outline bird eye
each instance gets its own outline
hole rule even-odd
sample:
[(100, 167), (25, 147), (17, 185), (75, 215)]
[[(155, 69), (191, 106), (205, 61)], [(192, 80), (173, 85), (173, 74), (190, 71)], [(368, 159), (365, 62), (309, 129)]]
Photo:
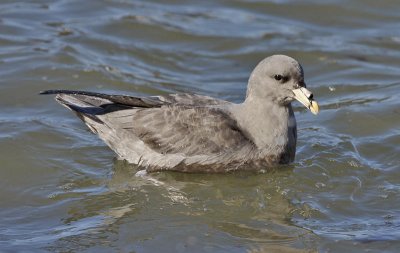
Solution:
[(274, 76), (275, 80), (279, 81), (283, 79), (283, 76), (278, 74), (279, 75), (276, 75)]

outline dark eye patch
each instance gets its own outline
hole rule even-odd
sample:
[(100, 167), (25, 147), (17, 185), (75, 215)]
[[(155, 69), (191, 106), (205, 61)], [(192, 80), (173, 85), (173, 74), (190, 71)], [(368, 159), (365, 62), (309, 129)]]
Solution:
[(274, 76), (274, 78), (275, 80), (285, 82), (289, 80), (289, 77), (278, 74)]

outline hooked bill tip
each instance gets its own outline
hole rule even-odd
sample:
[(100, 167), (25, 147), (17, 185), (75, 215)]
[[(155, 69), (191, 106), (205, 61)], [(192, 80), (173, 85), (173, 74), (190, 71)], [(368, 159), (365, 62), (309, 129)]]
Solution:
[(315, 115), (317, 115), (319, 112), (319, 106), (317, 102), (313, 100), (311, 100), (310, 103), (310, 108), (309, 108), (311, 112)]

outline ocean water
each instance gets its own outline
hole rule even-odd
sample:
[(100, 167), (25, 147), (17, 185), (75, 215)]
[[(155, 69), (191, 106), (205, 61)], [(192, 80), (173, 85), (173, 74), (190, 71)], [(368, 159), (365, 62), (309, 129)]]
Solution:
[[(340, 1), (249, 0), (215, 1), (125, 1), (121, 0), (81, 1), (72, 0), (0, 2), (0, 252), (398, 252), (400, 245), (400, 35), (400, 6), (397, 1)], [(37, 95), (41, 90), (62, 88), (126, 94), (141, 96), (183, 92), (198, 93), (237, 102), (243, 101), (248, 76), (256, 64), (265, 57), (277, 53), (290, 55), (302, 63), (308, 86), (321, 106), (321, 113), (316, 117), (295, 102), (299, 138), (296, 162), (267, 173), (214, 175), (171, 173), (154, 173), (147, 177), (135, 177), (136, 167), (114, 159), (114, 153), (70, 112), (56, 103), (51, 97)]]

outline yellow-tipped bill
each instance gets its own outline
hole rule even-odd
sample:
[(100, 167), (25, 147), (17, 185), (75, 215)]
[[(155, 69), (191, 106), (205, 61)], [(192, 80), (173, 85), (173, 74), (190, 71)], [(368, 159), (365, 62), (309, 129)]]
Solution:
[(319, 110), (319, 107), (317, 102), (313, 100), (312, 95), (312, 93), (308, 90), (306, 88), (302, 87), (294, 90), (292, 90), (295, 96), (293, 97), (306, 107), (314, 114), (318, 114)]

